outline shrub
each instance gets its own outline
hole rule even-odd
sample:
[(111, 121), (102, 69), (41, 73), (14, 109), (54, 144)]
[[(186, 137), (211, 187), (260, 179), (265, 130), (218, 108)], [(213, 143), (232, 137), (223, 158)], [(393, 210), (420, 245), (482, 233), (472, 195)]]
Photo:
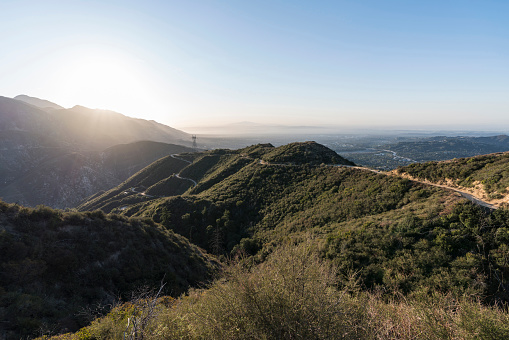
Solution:
[(191, 338), (229, 339), (305, 339), (358, 338), (362, 329), (356, 326), (361, 317), (360, 308), (353, 305), (349, 296), (335, 289), (336, 273), (329, 264), (320, 260), (316, 253), (307, 249), (307, 244), (296, 247), (284, 247), (274, 252), (265, 263), (250, 269), (239, 263), (229, 267), (223, 280), (216, 282), (209, 290), (195, 292), (187, 299), (193, 302), (192, 312), (186, 315), (193, 327), (188, 327)]

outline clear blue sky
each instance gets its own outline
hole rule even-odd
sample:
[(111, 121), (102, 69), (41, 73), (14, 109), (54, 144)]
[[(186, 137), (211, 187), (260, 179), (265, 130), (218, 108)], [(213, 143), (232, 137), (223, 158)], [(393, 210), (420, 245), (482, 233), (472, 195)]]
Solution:
[(509, 129), (509, 1), (447, 1), (352, 0), (348, 1), (264, 1), (107, 1), (18, 1), (2, 0), (0, 6), (0, 95), (9, 97), (25, 94), (50, 100), (67, 107), (78, 104), (94, 108), (110, 109), (132, 116), (156, 120), (175, 127), (249, 121), (263, 123), (325, 125), (392, 126), (426, 128), (431, 126)]

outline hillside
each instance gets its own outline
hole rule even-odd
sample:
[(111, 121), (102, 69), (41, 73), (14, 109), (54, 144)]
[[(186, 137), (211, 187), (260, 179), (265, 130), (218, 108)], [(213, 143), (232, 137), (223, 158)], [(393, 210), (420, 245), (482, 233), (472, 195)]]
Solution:
[(9, 132), (9, 136), (5, 138), (10, 141), (17, 140), (12, 147), (6, 143), (6, 149), (0, 151), (0, 172), (3, 176), (4, 182), (0, 187), (0, 195), (6, 202), (16, 202), (20, 204), (34, 207), (41, 203), (55, 208), (75, 207), (81, 201), (97, 192), (107, 190), (117, 185), (147, 165), (169, 154), (193, 151), (185, 146), (146, 141), (119, 145), (107, 149), (101, 152), (92, 152), (74, 151), (70, 148), (54, 147), (50, 140), (39, 138), (40, 144), (35, 143), (34, 138), (22, 139), (23, 132)]
[[(173, 175), (180, 172), (189, 163), (170, 155), (162, 158), (136, 173), (121, 184), (105, 192), (100, 192), (88, 198), (76, 208), (82, 211), (100, 209), (106, 212), (110, 212), (113, 208), (121, 208), (130, 204), (155, 198), (144, 193), (155, 188), (152, 186), (159, 186), (175, 176)], [(175, 185), (167, 189), (166, 196), (170, 196), (183, 193), (189, 188), (190, 183), (185, 180), (175, 179)], [(188, 185), (181, 188), (182, 187), (176, 182), (181, 182)], [(161, 195), (166, 193), (160, 192)]]
[[(460, 334), (508, 334), (503, 320), (509, 320), (507, 313), (490, 305), (509, 301), (507, 247), (509, 240), (509, 214), (506, 209), (490, 210), (473, 204), (452, 191), (389, 174), (351, 166), (347, 160), (318, 144), (307, 142), (277, 147), (261, 144), (237, 150), (220, 149), (195, 153), (172, 154), (153, 163), (110, 191), (92, 196), (80, 209), (102, 209), (123, 215), (105, 215), (101, 211), (77, 213), (47, 212), (46, 207), (32, 210), (6, 205), (5, 211), (14, 211), (6, 230), (14, 238), (26, 229), (11, 231), (19, 216), (29, 215), (20, 226), (29, 226), (30, 244), (57, 248), (50, 253), (62, 258), (62, 248), (73, 260), (74, 249), (89, 249), (83, 261), (91, 256), (102, 256), (101, 264), (121, 250), (144, 249), (165, 243), (166, 233), (204, 249), (225, 262), (226, 270), (213, 284), (176, 299), (161, 297), (148, 304), (139, 299), (120, 306), (77, 333), (60, 339), (103, 338), (122, 338), (126, 329), (171, 338), (247, 338), (255, 332), (262, 338), (278, 338), (274, 330), (294, 338), (306, 333), (312, 338), (344, 338), (336, 334), (350, 334), (352, 338), (401, 338), (405, 328), (414, 338), (427, 333), (430, 338), (441, 339), (436, 326), (461, 338)], [(152, 270), (161, 274), (168, 256), (151, 251), (145, 255), (135, 255), (139, 278), (122, 279), (130, 270), (110, 270), (97, 276), (106, 284), (116, 283), (135, 286), (145, 278), (155, 280)], [(76, 282), (78, 290), (52, 285), (53, 293), (70, 297), (61, 306), (75, 306), (91, 296)], [(90, 241), (80, 234), (80, 243), (63, 247), (73, 240), (74, 226), (83, 224), (91, 228), (97, 221), (106, 234), (95, 237), (95, 229), (87, 229)], [(67, 269), (66, 275), (87, 267), (86, 262), (72, 260), (63, 266), (50, 262), (56, 276)], [(152, 314), (142, 330), (127, 321), (144, 319), (153, 307), (165, 313)], [(13, 257), (21, 248), (8, 239), (0, 248)], [(418, 315), (406, 326), (389, 333), (389, 324), (408, 319), (408, 315)], [(48, 243), (39, 230), (49, 232), (55, 229), (67, 233)], [(158, 233), (127, 233), (141, 219), (144, 230), (155, 228)], [(118, 220), (125, 221), (120, 236), (111, 225)], [(448, 306), (452, 307), (477, 314), (457, 315)], [(12, 311), (12, 318), (26, 317), (24, 310)], [(213, 263), (206, 260), (200, 272), (204, 275)], [(52, 305), (55, 299), (42, 298), (39, 303)], [(22, 282), (34, 283), (32, 276), (24, 274)], [(53, 282), (51, 277), (38, 277), (37, 282)], [(347, 320), (332, 316), (352, 312)], [(481, 320), (490, 320), (489, 328), (483, 329)], [(17, 264), (13, 273), (27, 273)], [(126, 266), (131, 266), (133, 257), (127, 257)], [(132, 244), (122, 237), (129, 237), (137, 240)], [(336, 329), (333, 337), (325, 329)], [(16, 284), (12, 277), (5, 283)], [(48, 215), (47, 222), (37, 222)], [(14, 300), (4, 300), (9, 307)], [(174, 248), (162, 246), (161, 251)], [(321, 317), (330, 312), (330, 318)]]
[[(33, 209), (0, 202), (0, 321), (0, 333), (10, 338), (36, 334), (40, 330), (60, 331), (65, 329), (72, 330), (89, 322), (99, 306), (108, 310), (107, 306), (121, 299), (129, 299), (132, 291), (144, 286), (159, 287), (161, 281), (165, 281), (164, 294), (176, 296), (187, 290), (190, 285), (197, 285), (209, 279), (217, 266), (216, 262), (184, 238), (149, 220), (131, 219), (113, 215), (106, 215), (100, 211), (83, 213), (64, 212), (44, 207)], [(88, 310), (90, 314), (82, 313)]]
[(455, 159), (450, 161), (436, 162), (418, 163), (396, 169), (395, 173), (403, 175), (423, 181), (428, 181), (433, 183), (444, 184), (460, 189), (497, 206), (507, 206), (509, 203), (509, 195), (508, 191), (509, 185), (509, 153), (497, 153), (467, 158)]
[[(493, 212), (487, 221), (482, 209), (471, 205), (452, 192), (409, 181), (401, 178), (375, 174), (365, 170), (336, 167), (275, 166), (252, 163), (207, 189), (195, 193), (136, 204), (123, 210), (123, 214), (153, 219), (215, 254), (248, 254), (261, 261), (282, 243), (314, 239), (323, 256), (335, 264), (345, 285), (350, 274), (355, 272), (361, 288), (370, 290), (380, 286), (388, 294), (399, 292), (405, 295), (419, 294), (428, 290), (474, 295), (489, 300), (505, 300), (508, 296), (496, 277), (509, 274), (507, 262), (495, 260), (505, 246), (504, 233), (509, 221), (506, 211)], [(481, 229), (481, 225), (491, 225), (490, 229)]]
[(78, 206), (79, 210), (101, 209), (107, 212), (120, 208), (124, 209), (131, 204), (148, 201), (162, 197), (174, 196), (186, 193), (195, 194), (207, 189), (250, 165), (257, 164), (283, 164), (289, 167), (297, 165), (341, 164), (348, 165), (354, 164), (321, 145), (313, 142), (294, 143), (276, 148), (269, 144), (261, 144), (237, 150), (230, 150), (222, 149), (190, 154), (171, 155), (161, 159), (142, 170), (117, 187), (106, 192), (93, 196)]
[(186, 144), (190, 138), (186, 133), (152, 121), (131, 118), (111, 111), (93, 110), (77, 106), (71, 109), (64, 109), (56, 104), (45, 100), (22, 95), (13, 99), (0, 97), (0, 197), (8, 202), (14, 202), (33, 207), (41, 203), (55, 208), (74, 207), (85, 198), (99, 191), (107, 190), (117, 185), (144, 167), (167, 154), (188, 152), (193, 149), (166, 143), (170, 141)]
[[(68, 109), (61, 108), (56, 104), (32, 97), (19, 96), (15, 99), (0, 97), (0, 131), (23, 131), (32, 134), (48, 136), (60, 142), (62, 146), (72, 146), (76, 148), (102, 150), (114, 145), (146, 140), (168, 143), (180, 143), (191, 139), (187, 133), (153, 121), (133, 118), (111, 111), (105, 110), (91, 109), (78, 105)], [(45, 105), (48, 105), (53, 108), (49, 111)]]
[(179, 144), (189, 141), (190, 137), (187, 133), (153, 121), (128, 117), (116, 112), (105, 110), (91, 109), (80, 106), (74, 106), (73, 108), (61, 110), (52, 111), (51, 114), (57, 122), (53, 128), (59, 133), (59, 137), (63, 140), (86, 149), (103, 149), (114, 145), (135, 142), (135, 141), (148, 140), (166, 143), (175, 143)]
[[(312, 143), (297, 143), (277, 148), (269, 144), (261, 144), (238, 150), (218, 150), (167, 157), (144, 169), (115, 190), (128, 193), (132, 200), (118, 202), (110, 197), (95, 197), (97, 206), (113, 209), (125, 216), (153, 220), (221, 258), (236, 258), (222, 277), (210, 286), (168, 303), (158, 303), (165, 317), (154, 316), (149, 327), (136, 330), (148, 335), (196, 339), (251, 338), (254, 333), (261, 338), (296, 338), (305, 333), (307, 338), (332, 339), (338, 338), (367, 339), (419, 338), (442, 339), (446, 335), (452, 338), (505, 338), (509, 333), (507, 311), (490, 306), (509, 301), (507, 248), (509, 243), (509, 214), (506, 209), (490, 210), (473, 204), (452, 191), (386, 173), (376, 173), (367, 169), (329, 164), (331, 153)], [(98, 338), (120, 337), (129, 328), (126, 317), (114, 312), (75, 334), (61, 339), (78, 339), (85, 334)], [(143, 189), (160, 182), (166, 172), (166, 189), (177, 175), (196, 181), (184, 194), (150, 198)], [(119, 308), (132, 317), (142, 318), (148, 309), (139, 305), (135, 311), (128, 305)], [(316, 150), (322, 150), (324, 159), (304, 154), (310, 144)], [(298, 163), (299, 159), (312, 159), (314, 164)], [(286, 149), (293, 153), (291, 157), (285, 154)]]
[[(505, 299), (505, 292), (500, 291), (493, 273), (508, 271), (506, 264), (497, 265), (488, 274), (482, 261), (488, 261), (489, 247), (479, 254), (476, 224), (485, 216), (481, 208), (471, 205), (454, 192), (408, 180), (400, 177), (374, 173), (368, 170), (334, 165), (329, 151), (322, 153), (324, 160), (305, 154), (309, 145), (324, 152), (324, 147), (308, 143), (295, 143), (276, 148), (266, 143), (238, 150), (216, 150), (186, 155), (190, 164), (178, 158), (168, 157), (143, 170), (120, 186), (102, 196), (96, 196), (79, 208), (83, 210), (92, 208), (151, 219), (184, 236), (194, 243), (214, 254), (229, 255), (241, 252), (261, 260), (277, 246), (289, 239), (301, 240), (311, 237), (316, 239), (326, 257), (345, 273), (349, 271), (356, 272), (364, 288), (371, 289), (383, 284), (387, 291), (400, 291), (408, 295), (430, 286), (444, 292), (452, 290), (462, 294), (468, 292), (491, 299)], [(166, 176), (174, 180), (177, 173), (181, 178), (181, 184), (190, 179), (197, 182), (181, 195), (165, 195), (162, 189), (157, 196), (150, 196), (146, 190)], [(409, 262), (408, 274), (400, 275), (401, 263), (406, 257)], [(298, 164), (297, 160), (307, 158), (320, 165)], [(490, 246), (495, 252), (505, 241), (501, 239)], [(473, 251), (481, 262), (473, 261), (466, 255)], [(503, 229), (507, 222), (503, 211), (499, 225)], [(481, 230), (489, 239), (496, 229)], [(289, 157), (283, 151), (300, 150)], [(279, 163), (270, 163), (264, 159), (273, 159)]]
[(311, 165), (327, 164), (348, 165), (355, 165), (355, 164), (345, 159), (332, 150), (322, 145), (312, 142), (307, 142), (303, 143), (293, 143), (276, 148), (274, 150), (264, 154), (262, 158), (265, 162), (274, 163), (299, 164), (302, 165), (306, 164)]

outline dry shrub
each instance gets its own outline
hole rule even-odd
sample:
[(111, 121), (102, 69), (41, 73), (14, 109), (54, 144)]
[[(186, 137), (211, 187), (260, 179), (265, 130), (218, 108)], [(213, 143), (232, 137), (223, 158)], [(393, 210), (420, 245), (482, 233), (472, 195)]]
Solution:
[[(273, 252), (263, 264), (250, 267), (245, 265), (246, 261), (235, 263), (229, 266), (221, 279), (212, 284), (208, 289), (192, 290), (189, 294), (178, 299), (159, 298), (156, 303), (155, 297), (139, 299), (116, 308), (106, 317), (96, 320), (88, 327), (73, 335), (57, 339), (125, 339), (128, 332), (134, 339), (381, 339), (509, 339), (509, 315), (504, 308), (486, 306), (466, 298), (459, 300), (449, 295), (395, 296), (392, 301), (387, 301), (379, 294), (337, 289), (335, 269), (329, 263), (320, 259), (316, 251), (310, 249), (309, 244), (305, 243), (298, 246), (285, 246)], [(133, 332), (132, 320), (139, 324), (141, 332)]]
[(329, 264), (320, 260), (316, 253), (307, 249), (306, 244), (295, 247), (284, 247), (274, 252), (265, 263), (249, 269), (240, 264), (231, 265), (223, 279), (205, 291), (194, 292), (184, 302), (191, 303), (192, 308), (186, 308), (186, 320), (191, 324), (189, 336), (193, 338), (228, 339), (333, 339), (358, 338), (361, 330), (358, 326), (362, 313), (349, 296), (335, 289), (336, 273)]

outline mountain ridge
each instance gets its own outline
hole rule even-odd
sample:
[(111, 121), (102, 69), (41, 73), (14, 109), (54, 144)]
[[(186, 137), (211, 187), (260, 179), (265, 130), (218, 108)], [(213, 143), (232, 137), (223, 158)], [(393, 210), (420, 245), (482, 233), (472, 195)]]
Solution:
[[(94, 198), (93, 202), (85, 202), (76, 207), (80, 210), (103, 209), (107, 212), (127, 205), (165, 196), (163, 185), (169, 190), (166, 196), (171, 196), (180, 195), (185, 193), (196, 194), (209, 188), (251, 164), (267, 166), (285, 164), (289, 166), (305, 165), (318, 166), (322, 164), (347, 165), (355, 165), (331, 150), (315, 142), (300, 142), (281, 146), (276, 148), (270, 144), (260, 144), (236, 150), (223, 149), (184, 154), (189, 160), (182, 159), (173, 155), (163, 158), (143, 169), (120, 185), (103, 194), (104, 202), (100, 203), (101, 196)], [(157, 196), (139, 195), (139, 190), (153, 192), (158, 192)], [(175, 191), (168, 186), (169, 179), (179, 189)], [(198, 183), (193, 185), (190, 181)]]
[[(22, 95), (14, 99), (0, 96), (0, 173), (2, 180), (0, 184), (0, 197), (9, 202), (16, 202), (30, 206), (43, 204), (57, 208), (72, 208), (84, 198), (102, 190), (107, 190), (120, 183), (134, 173), (159, 158), (172, 153), (193, 151), (177, 144), (191, 144), (190, 136), (186, 133), (156, 122), (133, 118), (111, 111), (90, 109), (80, 106), (69, 109), (60, 108), (56, 104), (49, 110), (46, 105), (55, 104), (41, 99)], [(128, 145), (132, 147), (130, 151), (118, 145)], [(134, 152), (140, 153), (133, 157)]]
[(22, 94), (15, 97), (13, 99), (19, 100), (27, 103), (40, 108), (43, 109), (64, 109), (64, 107), (50, 101)]

